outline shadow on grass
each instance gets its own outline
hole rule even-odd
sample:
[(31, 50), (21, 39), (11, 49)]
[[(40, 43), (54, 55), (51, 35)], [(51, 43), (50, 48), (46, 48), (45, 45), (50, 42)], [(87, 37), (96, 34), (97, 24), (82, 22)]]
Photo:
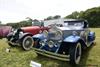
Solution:
[(27, 52), (20, 46), (15, 46), (13, 47), (9, 46), (6, 48), (10, 49), (10, 52)]
[(44, 56), (38, 54), (38, 56), (32, 60), (34, 61), (42, 64), (42, 67), (66, 67), (66, 66), (70, 67), (70, 64), (67, 62), (62, 61), (55, 59), (54, 59)]
[(90, 50), (95, 46), (93, 45), (89, 47), (85, 50), (83, 50), (81, 60), (80, 65), (79, 63), (78, 67), (86, 67), (88, 65), (86, 64), (89, 54)]
[(32, 60), (34, 61), (42, 64), (43, 67), (85, 67), (86, 65), (87, 60), (89, 55), (89, 51), (91, 50), (93, 46), (90, 47), (85, 50), (84, 50), (82, 54), (83, 54), (81, 58), (81, 61), (79, 65), (75, 66), (73, 66), (68, 62), (58, 60), (47, 57), (40, 55), (39, 55), (35, 58)]

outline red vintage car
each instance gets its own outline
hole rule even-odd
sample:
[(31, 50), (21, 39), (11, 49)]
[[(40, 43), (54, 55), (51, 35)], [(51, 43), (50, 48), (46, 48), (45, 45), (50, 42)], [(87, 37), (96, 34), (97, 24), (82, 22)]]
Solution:
[[(11, 46), (17, 46), (15, 45), (23, 46), (21, 47), (25, 50), (30, 50), (34, 44), (34, 43), (32, 36), (39, 33), (44, 32), (44, 31), (47, 32), (49, 28), (44, 26), (44, 22), (32, 22), (33, 26), (24, 27), (17, 29), (9, 34), (8, 34), (7, 38), (8, 40), (8, 44)], [(33, 44), (30, 43), (32, 43), (33, 41)]]
[(10, 26), (0, 26), (0, 38), (6, 37), (12, 30), (12, 27)]

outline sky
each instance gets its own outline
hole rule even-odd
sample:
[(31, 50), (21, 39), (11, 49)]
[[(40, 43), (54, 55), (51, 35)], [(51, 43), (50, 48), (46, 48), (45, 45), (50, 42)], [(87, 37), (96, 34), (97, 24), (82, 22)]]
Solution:
[(83, 11), (90, 8), (95, 7), (96, 7), (100, 6), (100, 0), (0, 0), (0, 22), (1, 20), (3, 24), (10, 22), (18, 22), (22, 20), (25, 20), (26, 17), (31, 17), (33, 19), (37, 19), (42, 20), (47, 17), (49, 16), (60, 15), (63, 17), (68, 15), (75, 11)]

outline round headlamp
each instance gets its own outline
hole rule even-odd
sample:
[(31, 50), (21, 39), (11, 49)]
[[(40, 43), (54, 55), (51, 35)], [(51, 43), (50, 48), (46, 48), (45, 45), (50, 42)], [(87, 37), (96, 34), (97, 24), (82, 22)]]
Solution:
[(54, 42), (53, 41), (50, 41), (49, 40), (48, 45), (50, 48), (54, 47)]
[(44, 41), (40, 41), (39, 44), (43, 46), (45, 45), (45, 42)]

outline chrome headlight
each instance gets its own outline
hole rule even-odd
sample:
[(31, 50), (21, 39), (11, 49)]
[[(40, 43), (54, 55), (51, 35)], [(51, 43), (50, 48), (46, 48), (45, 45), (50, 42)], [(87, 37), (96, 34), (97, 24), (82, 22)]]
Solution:
[(45, 45), (45, 40), (42, 40), (38, 43), (43, 46)]
[(48, 41), (48, 45), (50, 48), (54, 47), (54, 42), (52, 41)]
[(17, 30), (14, 30), (13, 33), (14, 36), (16, 32), (17, 34)]
[(73, 31), (72, 34), (73, 35), (75, 36), (79, 34), (75, 31)]

